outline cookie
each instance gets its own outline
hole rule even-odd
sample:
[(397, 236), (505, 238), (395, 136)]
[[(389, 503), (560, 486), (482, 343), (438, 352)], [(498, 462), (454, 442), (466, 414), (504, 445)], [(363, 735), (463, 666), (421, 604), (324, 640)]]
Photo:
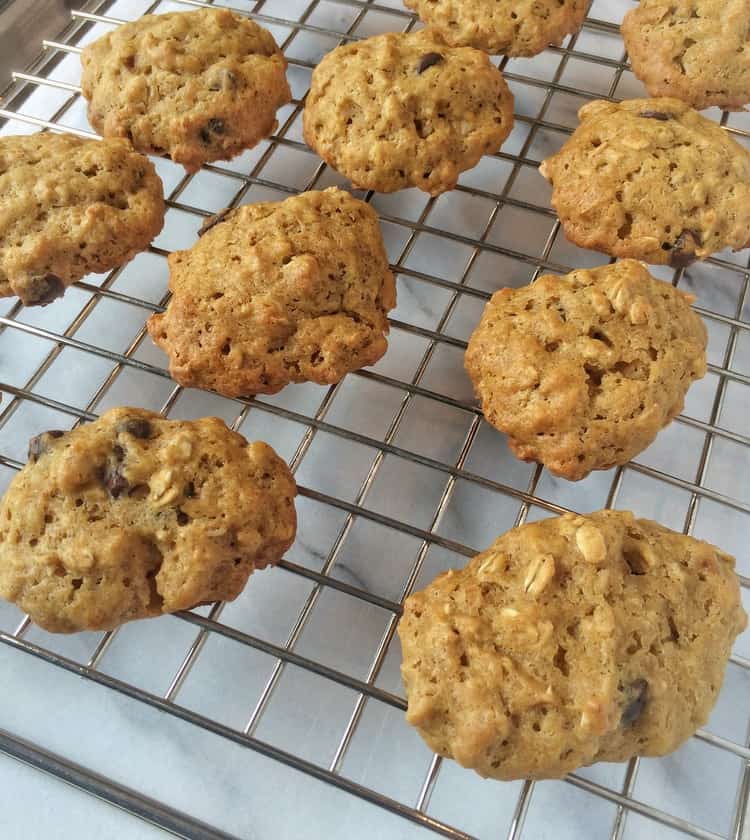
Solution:
[(237, 598), (254, 570), (277, 562), (292, 543), (297, 526), (293, 501), (297, 488), (286, 465), (266, 443), (249, 443), (217, 418), (172, 422), (135, 407), (109, 410), (96, 421), (69, 432), (51, 431), (30, 440), (28, 464), (14, 479), (0, 505), (0, 596), (23, 608), (38, 625), (51, 632), (111, 629), (127, 621), (188, 609), (201, 603)]
[(632, 257), (653, 264), (667, 264), (680, 268), (728, 247), (738, 251), (750, 245), (750, 154), (717, 125), (675, 98), (629, 100), (618, 103), (594, 101), (579, 110), (580, 125), (558, 153), (544, 161), (539, 171), (553, 185), (552, 203), (561, 220), (566, 235), (575, 245), (619, 257)]
[(120, 140), (96, 141), (63, 134), (37, 133), (23, 136), (0, 137), (0, 297), (18, 296), (25, 305), (46, 305), (64, 293), (66, 287), (92, 272), (105, 272), (128, 261), (145, 248), (162, 229), (165, 211), (162, 183), (148, 159)]
[(416, 727), (431, 749), (486, 777), (505, 780), (558, 778), (579, 767), (598, 761), (623, 761), (633, 756), (659, 756), (671, 752), (705, 723), (718, 695), (733, 641), (747, 625), (733, 558), (713, 546), (620, 511), (605, 510), (585, 516), (566, 515), (512, 529), (461, 570), (444, 573), (424, 590), (407, 598), (398, 630), (403, 651), (402, 673), (408, 700), (407, 721)]
[(577, 270), (563, 277), (545, 275), (526, 288), (504, 288), (493, 295), (469, 343), (464, 361), (488, 422), (508, 435), (509, 446), (518, 458), (541, 462), (553, 473), (573, 481), (586, 477), (591, 471), (626, 463), (653, 442), (657, 432), (681, 412), (689, 385), (706, 373), (707, 331), (699, 316), (689, 307), (693, 297), (651, 276), (643, 264), (631, 259), (589, 270)]
[(417, 13), (422, 21), (435, 27), (451, 45), (470, 46), (492, 53), (500, 53), (508, 56), (529, 57), (542, 52), (549, 44), (560, 45), (566, 36), (577, 33), (582, 26), (588, 4), (586, 0), (481, 0), (404, 0), (405, 5)]
[(454, 187), (461, 172), (475, 166), (483, 155), (497, 152), (511, 131), (513, 120), (513, 97), (502, 76), (485, 54), (475, 49), (450, 47), (435, 31), (402, 34), (389, 33), (339, 47), (328, 53), (314, 70), (304, 112), (304, 139), (326, 162), (360, 188), (388, 192), (414, 186), (435, 196)]
[(208, 161), (228, 159), (253, 146), (276, 130), (276, 111), (292, 99), (286, 79), (286, 60), (269, 32), (242, 15), (218, 8), (207, 8), (194, 11), (145, 16), (121, 26), (85, 47), (82, 53), (82, 93), (88, 101), (89, 123), (104, 137), (127, 137), (139, 151), (168, 155), (191, 173)]
[(639, 6), (626, 14), (621, 29), (634, 74), (643, 82), (651, 96), (673, 96), (700, 110), (714, 105), (725, 109), (740, 109), (750, 101), (750, 0), (641, 0)]
[(310, 381), (322, 384), (337, 383), (346, 373), (374, 363), (387, 351), (388, 311), (395, 306), (395, 285), (384, 248), (376, 212), (369, 205), (334, 187), (323, 191), (306, 192), (283, 201), (246, 205), (220, 213), (205, 222), (200, 240), (189, 250), (172, 253), (169, 258), (171, 299), (165, 313), (151, 316), (147, 326), (154, 341), (169, 355), (171, 376), (182, 385), (214, 390), (226, 396), (245, 396), (260, 393), (275, 393), (289, 383)]

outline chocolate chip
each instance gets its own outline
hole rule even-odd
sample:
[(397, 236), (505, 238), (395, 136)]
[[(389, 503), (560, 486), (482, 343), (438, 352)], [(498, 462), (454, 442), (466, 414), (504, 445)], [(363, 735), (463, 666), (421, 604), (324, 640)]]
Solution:
[(229, 213), (232, 212), (232, 208), (226, 208), (218, 213), (206, 218), (202, 224), (198, 232), (199, 237), (203, 236), (210, 229), (224, 221)]
[(628, 727), (633, 725), (637, 722), (648, 702), (648, 684), (646, 680), (642, 679), (638, 679), (629, 685), (625, 691), (627, 700), (622, 713), (620, 723), (624, 727)]
[(426, 71), (427, 69), (444, 61), (444, 57), (440, 53), (431, 52), (422, 56), (419, 62), (417, 73), (420, 75)]
[(208, 145), (214, 141), (212, 135), (222, 135), (225, 131), (225, 127), (224, 120), (217, 118), (210, 118), (203, 128), (201, 128), (199, 133), (201, 140)]
[(650, 119), (661, 121), (668, 121), (674, 118), (674, 115), (669, 113), (664, 112), (654, 111), (647, 110), (647, 111), (640, 112), (640, 117)]
[(178, 510), (177, 515), (177, 521), (178, 525), (183, 526), (189, 523), (190, 518), (187, 514), (180, 510)]
[(28, 445), (28, 460), (33, 463), (37, 461), (42, 455), (49, 451), (51, 440), (59, 438), (63, 436), (64, 432), (60, 430), (50, 430), (31, 438)]
[(681, 233), (674, 245), (675, 248), (683, 248), (686, 242), (687, 237), (691, 237), (698, 246), (702, 246), (702, 237), (700, 232), (693, 229), (684, 229)]
[(691, 229), (685, 229), (680, 234), (673, 244), (663, 243), (662, 249), (671, 251), (670, 258), (670, 266), (677, 268), (683, 268), (688, 266), (696, 260), (695, 249), (694, 245), (700, 247), (702, 244), (702, 237), (699, 231)]
[(61, 278), (51, 273), (44, 274), (46, 275), (31, 278), (27, 292), (22, 298), (23, 303), (27, 306), (45, 306), (64, 294), (65, 286)]
[(104, 483), (108, 491), (113, 498), (118, 498), (123, 492), (129, 488), (129, 483), (122, 474), (120, 470), (120, 465), (116, 465), (113, 469), (109, 469), (105, 472)]
[(126, 450), (117, 443), (112, 448), (112, 453), (105, 465), (100, 467), (97, 471), (97, 477), (106, 488), (112, 497), (116, 499), (120, 496), (122, 492), (130, 488), (129, 483), (122, 473), (124, 460), (126, 455)]
[(191, 498), (195, 497), (195, 487), (193, 482), (189, 481), (186, 485), (184, 490), (184, 494), (186, 498)]
[(152, 428), (148, 420), (135, 418), (120, 422), (116, 428), (116, 433), (127, 433), (139, 439), (147, 439), (151, 436)]
[(688, 252), (673, 252), (670, 258), (669, 265), (673, 268), (686, 268), (693, 264), (696, 260), (695, 254)]
[(629, 568), (631, 574), (638, 576), (645, 575), (648, 571), (648, 566), (642, 554), (634, 549), (632, 550), (627, 550), (623, 552), (623, 557)]

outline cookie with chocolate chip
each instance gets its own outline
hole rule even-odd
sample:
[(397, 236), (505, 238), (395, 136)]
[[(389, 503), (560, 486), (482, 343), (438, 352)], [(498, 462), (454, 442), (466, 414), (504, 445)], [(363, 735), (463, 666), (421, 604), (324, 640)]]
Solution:
[(700, 110), (713, 106), (725, 109), (740, 109), (750, 101), (750, 0), (640, 0), (640, 4), (625, 15), (621, 29), (634, 74), (643, 82), (651, 96), (673, 96)]
[(454, 187), (461, 172), (474, 167), (483, 155), (497, 152), (511, 131), (513, 120), (513, 97), (500, 72), (479, 49), (450, 47), (437, 32), (426, 30), (413, 33), (389, 33), (339, 47), (326, 55), (314, 71), (304, 113), (304, 139), (326, 162), (360, 188), (388, 192), (415, 186), (435, 196)]
[(552, 185), (552, 203), (559, 216), (566, 235), (576, 245), (619, 257), (632, 257), (653, 264), (667, 264), (680, 268), (726, 248), (740, 250), (750, 246), (750, 153), (717, 124), (704, 117), (676, 98), (632, 99), (617, 103), (596, 100), (579, 109), (580, 125), (558, 153), (544, 161), (539, 171)]
[(286, 60), (268, 31), (242, 15), (222, 8), (207, 8), (189, 12), (148, 15), (123, 25), (86, 46), (82, 53), (82, 93), (88, 101), (89, 122), (104, 137), (127, 137), (139, 151), (167, 155), (190, 171), (196, 171), (204, 162), (230, 158), (255, 145), (276, 130), (276, 111), (292, 99), (286, 79)]
[(423, 21), (437, 29), (450, 44), (457, 46), (471, 46), (488, 52), (515, 56), (530, 57), (542, 52), (549, 44), (560, 45), (566, 36), (578, 32), (583, 22), (588, 4), (587, 0), (482, 0), (404, 0), (406, 6), (416, 12)]
[(707, 720), (717, 698), (734, 639), (747, 625), (733, 558), (713, 546), (621, 511), (606, 510), (584, 516), (568, 514), (512, 529), (462, 569), (449, 571), (406, 600), (398, 628), (403, 654), (402, 674), (408, 700), (407, 722), (415, 726), (431, 749), (484, 776), (503, 780), (559, 778), (581, 766), (600, 761), (623, 761), (635, 756), (660, 756), (675, 750)]
[(17, 295), (25, 305), (46, 305), (62, 295), (67, 287), (89, 273), (107, 271), (128, 261), (147, 247), (163, 226), (165, 208), (162, 183), (149, 160), (122, 140), (94, 141), (69, 135), (46, 133), (0, 137), (0, 297)]
[(129, 407), (109, 410), (96, 421), (68, 432), (50, 431), (31, 439), (27, 465), (13, 480), (0, 505), (0, 596), (19, 605), (39, 625), (52, 633), (111, 629), (127, 621), (188, 609), (201, 603), (237, 598), (253, 571), (277, 562), (295, 538), (296, 523), (293, 500), (297, 489), (286, 465), (266, 443), (249, 443), (217, 418), (170, 422), (151, 412)]
[(651, 276), (644, 265), (631, 259), (589, 270), (578, 270), (564, 276), (544, 275), (528, 287), (502, 289), (494, 294), (468, 344), (465, 363), (488, 422), (508, 435), (508, 445), (520, 459), (540, 462), (555, 474), (574, 481), (584, 478), (592, 471), (626, 463), (649, 445), (660, 430), (681, 412), (688, 387), (706, 373), (707, 331), (700, 318), (690, 307), (693, 297)]
[(371, 206), (334, 187), (323, 191), (306, 192), (283, 201), (244, 205), (206, 220), (198, 241), (190, 250), (174, 252), (169, 257), (171, 299), (165, 312), (150, 317), (147, 325), (152, 338), (169, 356), (171, 376), (184, 386), (212, 389), (228, 397), (277, 392), (289, 383), (311, 381), (320, 384), (335, 384), (347, 373), (375, 363), (387, 351), (388, 313), (396, 304), (396, 292), (376, 214)]

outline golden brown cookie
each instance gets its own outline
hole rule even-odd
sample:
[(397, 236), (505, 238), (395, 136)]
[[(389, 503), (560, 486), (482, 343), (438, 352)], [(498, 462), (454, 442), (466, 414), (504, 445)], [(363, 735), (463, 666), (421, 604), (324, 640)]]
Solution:
[(622, 761), (636, 755), (657, 756), (671, 752), (705, 723), (718, 695), (734, 639), (747, 625), (733, 558), (713, 546), (626, 513), (606, 510), (585, 516), (566, 515), (512, 529), (460, 571), (449, 571), (407, 599), (398, 629), (403, 651), (402, 673), (408, 700), (407, 721), (416, 727), (431, 749), (484, 776), (504, 780), (558, 778), (581, 766), (598, 761)]
[(750, 0), (641, 0), (638, 6), (626, 14), (621, 27), (634, 74), (643, 82), (651, 96), (671, 96), (682, 100), (698, 110), (714, 106), (729, 109), (740, 109), (750, 101)]
[(292, 99), (286, 79), (286, 61), (270, 33), (249, 19), (228, 9), (207, 8), (194, 11), (144, 16), (105, 35), (84, 48), (81, 58), (83, 67), (81, 82), (83, 96), (89, 101), (88, 114), (92, 126), (105, 137), (126, 137), (142, 152), (166, 154), (192, 172), (205, 162), (231, 158), (270, 135), (277, 127), (276, 111)]
[(450, 47), (435, 31), (426, 30), (405, 34), (389, 33), (339, 47), (325, 56), (314, 71), (304, 113), (304, 139), (325, 161), (359, 188), (390, 192), (413, 186), (435, 195), (454, 188), (460, 173), (475, 166), (482, 155), (496, 153), (511, 131), (513, 120), (513, 97), (502, 76), (485, 54), (475, 49)]
[(47, 132), (21, 136), (0, 137), (0, 297), (17, 295), (25, 305), (45, 305), (62, 295), (67, 287), (89, 273), (107, 271), (128, 261), (145, 248), (162, 229), (165, 211), (162, 184), (149, 160), (121, 140), (98, 141)]
[(750, 153), (731, 138), (719, 125), (705, 118), (679, 100), (664, 98), (628, 100), (618, 103), (594, 101), (579, 110), (580, 125), (558, 153), (544, 161), (539, 171), (553, 185), (552, 203), (561, 220), (566, 236), (576, 245), (619, 257), (632, 257), (653, 264), (669, 264), (678, 268), (729, 247), (737, 251), (750, 246)]
[(575, 271), (562, 277), (545, 275), (526, 288), (505, 288), (494, 294), (469, 342), (465, 363), (488, 422), (507, 434), (509, 444), (516, 457), (543, 463), (551, 472), (570, 480), (580, 480), (592, 471), (626, 463), (652, 442), (659, 431), (681, 412), (688, 387), (706, 373), (707, 331), (699, 316), (689, 307), (693, 297), (651, 276), (643, 264), (631, 259), (593, 269)]
[(200, 603), (237, 598), (254, 570), (277, 562), (295, 538), (296, 523), (293, 500), (297, 490), (287, 466), (266, 443), (249, 443), (217, 418), (172, 422), (136, 407), (109, 410), (99, 420), (69, 432), (51, 431), (30, 440), (28, 465), (14, 478), (0, 506), (0, 596), (19, 605), (40, 626), (52, 632), (111, 629), (127, 621), (188, 609)]
[(151, 316), (147, 325), (152, 338), (169, 356), (172, 378), (186, 386), (208, 388), (230, 397), (275, 392), (292, 382), (336, 383), (348, 372), (373, 364), (387, 351), (388, 311), (395, 306), (395, 285), (384, 248), (376, 212), (369, 205), (336, 188), (303, 193), (280, 202), (245, 205), (218, 214), (205, 223), (200, 240), (188, 251), (173, 252), (169, 258), (171, 299), (165, 313)]
[(566, 36), (578, 32), (586, 14), (587, 0), (470, 0), (403, 0), (406, 6), (416, 12), (424, 22), (434, 26), (450, 44), (457, 46), (470, 46), (492, 53), (500, 53), (510, 56), (533, 56), (543, 51), (549, 44), (560, 45)]

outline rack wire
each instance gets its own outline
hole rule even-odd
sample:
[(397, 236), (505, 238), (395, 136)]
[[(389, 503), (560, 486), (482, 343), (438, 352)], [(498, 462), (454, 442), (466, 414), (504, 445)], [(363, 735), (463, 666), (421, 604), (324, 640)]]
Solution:
[[(750, 643), (745, 634), (732, 656), (719, 711), (674, 759), (583, 770), (558, 783), (488, 784), (427, 753), (404, 723), (395, 631), (404, 597), (444, 568), (461, 564), (507, 527), (569, 510), (628, 507), (738, 552), (743, 598), (750, 601), (750, 573), (744, 540), (750, 532), (750, 443), (745, 416), (750, 400), (750, 274), (746, 254), (722, 254), (693, 269), (655, 272), (694, 293), (710, 334), (710, 373), (691, 392), (685, 412), (638, 461), (572, 486), (508, 456), (500, 435), (488, 429), (461, 373), (461, 356), (486, 299), (500, 285), (530, 283), (540, 274), (603, 261), (566, 243), (535, 168), (575, 127), (575, 109), (588, 99), (639, 95), (616, 26), (630, 2), (594, 0), (581, 33), (533, 60), (499, 62), (516, 95), (516, 129), (502, 151), (486, 159), (447, 196), (362, 194), (378, 208), (400, 294), (386, 359), (332, 387), (291, 386), (278, 397), (228, 400), (175, 386), (145, 334), (144, 318), (166, 304), (165, 258), (171, 248), (189, 246), (202, 218), (223, 207), (342, 182), (301, 141), (300, 118), (311, 70), (322, 53), (348, 40), (419, 25), (397, 0), (236, 0), (232, 5), (273, 31), (288, 58), (294, 97), (273, 137), (249, 154), (189, 176), (167, 161), (156, 161), (168, 192), (167, 226), (148, 253), (104, 276), (87, 278), (41, 314), (7, 300), (0, 316), (0, 481), (4, 487), (22, 464), (24, 439), (50, 425), (76, 425), (126, 397), (173, 417), (217, 412), (246, 435), (266, 438), (287, 457), (299, 483), (299, 542), (278, 570), (255, 576), (238, 602), (183, 613), (104, 634), (88, 634), (78, 647), (45, 634), (9, 606), (0, 610), (0, 650), (18, 660), (19, 690), (32, 689), (39, 661), (45, 674), (74, 674), (136, 706), (155, 711), (157, 728), (177, 719), (213, 744), (228, 743), (291, 769), (301, 796), (324, 797), (314, 779), (344, 793), (350, 829), (318, 812), (302, 833), (273, 824), (265, 836), (390, 837), (424, 836), (520, 838), (554, 836), (747, 838), (750, 782)], [(16, 72), (0, 107), (3, 134), (45, 129), (94, 136), (85, 122), (75, 66), (81, 44), (136, 14), (210, 5), (199, 0), (132, 2), (92, 0), (73, 13), (71, 23), (26, 72)], [(250, 836), (250, 831), (149, 794), (134, 778), (128, 784), (36, 739), (34, 721), (0, 731), (0, 752), (46, 772), (179, 836), (193, 838)], [(720, 123), (740, 142), (750, 146), (750, 119), (724, 112)], [(260, 663), (249, 682), (222, 657), (230, 650)], [(137, 670), (138, 644), (147, 644), (156, 666), (146, 674)], [(276, 617), (258, 630), (251, 617), (263, 600)], [(232, 715), (211, 705), (224, 689), (231, 693)], [(307, 704), (325, 707), (322, 715), (305, 717)], [(387, 811), (396, 822), (377, 821)]]

